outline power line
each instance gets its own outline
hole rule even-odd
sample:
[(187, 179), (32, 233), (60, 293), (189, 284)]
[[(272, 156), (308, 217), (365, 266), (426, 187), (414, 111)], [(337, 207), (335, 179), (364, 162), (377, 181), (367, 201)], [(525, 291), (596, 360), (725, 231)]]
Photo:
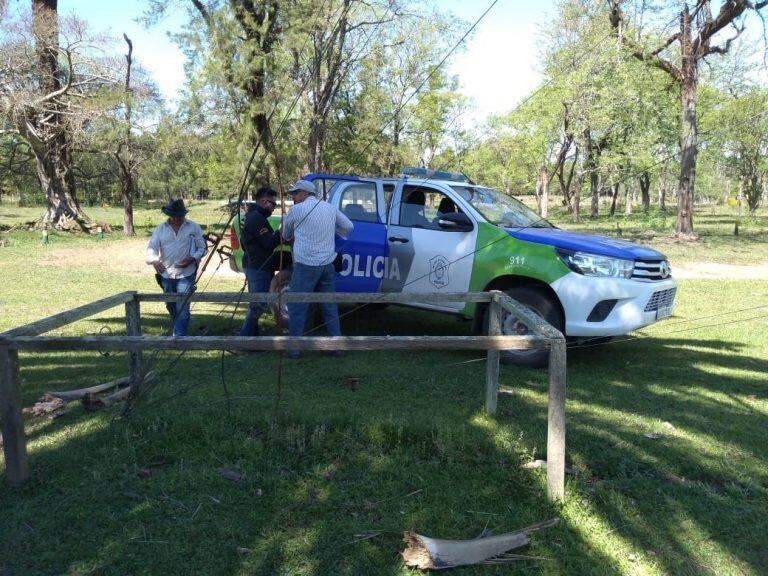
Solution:
[[(361, 152), (362, 156), (368, 149), (384, 131), (400, 112), (419, 92), (429, 80), (442, 66), (446, 61), (485, 17), (496, 4), (499, 0), (494, 0), (479, 17), (475, 21), (465, 33), (452, 47), (409, 96), (400, 105), (390, 117), (382, 126), (373, 138), (370, 139)], [(351, 165), (349, 165), (345, 171), (351, 170)]]

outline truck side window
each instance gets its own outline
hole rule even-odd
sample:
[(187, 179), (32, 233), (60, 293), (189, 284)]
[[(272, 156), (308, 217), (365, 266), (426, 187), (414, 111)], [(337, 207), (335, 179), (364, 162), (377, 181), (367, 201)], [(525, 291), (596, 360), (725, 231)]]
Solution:
[(438, 222), (441, 214), (461, 212), (452, 199), (437, 190), (419, 187), (412, 187), (406, 186), (403, 191), (400, 213), (400, 225), (436, 230), (441, 230)]
[(375, 184), (371, 182), (360, 182), (346, 187), (342, 192), (340, 203), (340, 210), (352, 221), (379, 222), (377, 207), (377, 198)]
[(385, 222), (388, 222), (390, 213), (392, 197), (393, 197), (395, 189), (395, 184), (389, 183), (384, 183), (383, 186), (385, 209)]

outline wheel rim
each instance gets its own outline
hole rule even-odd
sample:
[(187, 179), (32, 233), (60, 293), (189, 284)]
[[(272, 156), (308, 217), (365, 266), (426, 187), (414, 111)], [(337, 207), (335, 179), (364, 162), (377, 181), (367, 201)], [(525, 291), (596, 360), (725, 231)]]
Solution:
[(278, 294), (278, 299), (272, 303), (271, 308), (274, 317), (277, 324), (282, 327), (287, 328), (289, 315), (287, 302), (282, 298), (280, 298), (288, 289), (290, 282), (290, 277), (280, 276), (279, 279), (279, 283), (270, 285), (270, 292)]
[[(521, 321), (518, 317), (504, 309), (502, 316), (501, 323), (501, 331), (503, 335), (509, 335), (524, 336), (532, 333), (528, 326)], [(540, 352), (536, 349), (529, 349), (527, 350), (514, 350), (514, 354), (519, 355), (533, 355)], [(538, 311), (526, 305), (527, 309), (541, 319), (546, 320)]]
[(289, 286), (289, 282), (285, 282), (280, 285), (278, 292), (279, 295), (276, 307), (276, 310), (279, 315), (279, 320), (282, 325), (287, 326), (289, 317), (288, 308), (287, 302), (282, 298), (280, 296), (287, 292)]

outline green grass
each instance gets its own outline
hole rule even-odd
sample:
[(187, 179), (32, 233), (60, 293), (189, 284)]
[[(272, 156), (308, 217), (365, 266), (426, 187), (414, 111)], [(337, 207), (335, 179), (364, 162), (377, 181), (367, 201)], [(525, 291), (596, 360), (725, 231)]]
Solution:
[[(676, 212), (673, 205), (665, 213), (653, 207), (647, 214), (636, 206), (631, 216), (617, 212), (614, 217), (607, 216), (608, 206), (600, 205), (601, 215), (596, 221), (585, 217), (577, 224), (570, 223), (562, 209), (556, 209), (551, 220), (568, 229), (617, 236), (651, 246), (665, 253), (673, 264), (694, 260), (710, 262), (747, 265), (754, 264), (756, 259), (763, 263), (767, 257), (762, 256), (768, 243), (768, 209), (760, 208), (753, 214), (745, 212), (740, 217), (737, 209), (726, 205), (697, 206), (694, 218), (694, 230), (699, 236), (698, 243), (681, 242), (671, 237), (676, 224)], [(737, 221), (739, 234), (734, 234)]]
[[(512, 565), (462, 568), (459, 574), (764, 574), (768, 561), (768, 435), (765, 424), (768, 413), (768, 321), (765, 313), (768, 291), (765, 281), (683, 280), (674, 318), (605, 345), (572, 349), (568, 353), (567, 459), (577, 474), (568, 477), (565, 501), (554, 506), (546, 501), (544, 471), (520, 469), (520, 464), (546, 455), (547, 372), (503, 367), (500, 384), (513, 393), (500, 396), (498, 417), (489, 419), (482, 412), (485, 365), (474, 352), (354, 352), (336, 360), (311, 354), (282, 366), (276, 354), (221, 357), (218, 353), (147, 354), (147, 364), (161, 375), (126, 420), (113, 413), (88, 413), (75, 404), (61, 417), (26, 417), (32, 479), (23, 489), (9, 489), (0, 475), (0, 574), (377, 574), (409, 575), (398, 554), (404, 529), (442, 538), (473, 538), (486, 527), (499, 534), (559, 515), (561, 525), (536, 534), (525, 555), (544, 559), (523, 559)], [(80, 258), (70, 267), (50, 265), (50, 253), (87, 254), (123, 240), (114, 234), (101, 241), (80, 235), (57, 235), (43, 248), (36, 233), (12, 232), (0, 252), (0, 331), (122, 290), (157, 291), (151, 273), (118, 273)], [(124, 353), (21, 353), (24, 405), (32, 405), (46, 390), (78, 387), (118, 377), (127, 371)], [(424, 312), (393, 308), (353, 312), (344, 318), (344, 333), (466, 334), (468, 324)], [(679, 258), (706, 261), (739, 245), (754, 262), (766, 262), (764, 220), (734, 240), (724, 224), (712, 225), (711, 241), (686, 246)], [(244, 314), (211, 306), (195, 306), (193, 330), (203, 324), (217, 334), (233, 332)], [(58, 331), (69, 334), (119, 333), (123, 330), (118, 310)], [(161, 333), (167, 322), (161, 305), (142, 308), (146, 333)], [(237, 290), (241, 282), (215, 277), (207, 289)], [(219, 469), (237, 470), (243, 478), (236, 483), (221, 476)], [(582, 225), (593, 230), (614, 228), (612, 219)], [(644, 230), (643, 216), (623, 230)], [(103, 220), (119, 222), (120, 212), (112, 211)], [(0, 207), (0, 224), (7, 223), (7, 207)], [(360, 378), (356, 390), (346, 385), (349, 377)], [(217, 213), (197, 219), (215, 223)]]

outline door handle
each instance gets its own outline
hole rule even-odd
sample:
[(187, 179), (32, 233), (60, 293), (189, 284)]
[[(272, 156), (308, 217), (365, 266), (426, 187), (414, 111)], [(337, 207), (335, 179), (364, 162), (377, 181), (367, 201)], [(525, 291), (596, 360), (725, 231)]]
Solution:
[(391, 242), (409, 243), (408, 242), (410, 241), (406, 238), (397, 236), (392, 236), (387, 239)]

